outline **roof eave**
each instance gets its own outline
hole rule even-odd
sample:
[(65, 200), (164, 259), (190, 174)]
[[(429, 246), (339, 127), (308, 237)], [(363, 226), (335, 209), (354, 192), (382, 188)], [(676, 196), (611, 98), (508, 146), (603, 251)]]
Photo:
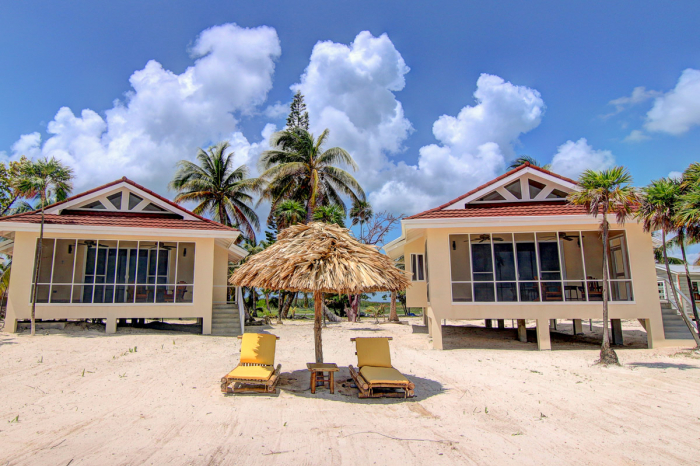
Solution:
[[(44, 232), (47, 234), (57, 233), (88, 234), (136, 236), (157, 236), (180, 237), (215, 238), (223, 238), (233, 240), (237, 239), (240, 235), (240, 231), (236, 230), (193, 229), (165, 228), (124, 227), (97, 225), (70, 225), (44, 224)], [(5, 221), (0, 223), (0, 231), (5, 232), (40, 232), (40, 223), (33, 223)]]
[[(492, 225), (509, 226), (534, 225), (563, 225), (586, 224), (597, 225), (600, 220), (589, 215), (571, 214), (569, 215), (518, 216), (464, 217), (434, 218), (422, 218), (404, 219), (402, 222), (406, 229), (413, 228), (423, 228), (427, 227), (446, 228), (456, 226), (473, 226)], [(608, 219), (611, 224), (618, 225), (613, 215), (609, 215)], [(634, 219), (629, 221), (633, 223), (639, 223)]]

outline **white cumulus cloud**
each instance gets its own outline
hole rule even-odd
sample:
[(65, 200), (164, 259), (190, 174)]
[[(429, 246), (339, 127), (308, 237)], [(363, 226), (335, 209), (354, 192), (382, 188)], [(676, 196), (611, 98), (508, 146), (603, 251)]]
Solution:
[(41, 147), (39, 133), (23, 135), (12, 148), (13, 154), (54, 156), (70, 164), (76, 172), (76, 190), (82, 190), (126, 175), (164, 194), (177, 160), (193, 158), (198, 148), (230, 138), (234, 147), (245, 152), (253, 150), (238, 130), (236, 115), (250, 113), (265, 100), (271, 87), (276, 60), (282, 52), (276, 31), (269, 27), (243, 28), (233, 24), (225, 24), (202, 31), (189, 52), (196, 61), (180, 75), (165, 69), (155, 60), (149, 61), (144, 68), (133, 73), (130, 78), (131, 90), (102, 116), (93, 110), (85, 109), (77, 115), (67, 107), (60, 108), (47, 128), (48, 137)]
[(641, 142), (652, 138), (641, 130), (631, 130), (630, 134), (623, 139), (623, 142), (627, 142), (634, 143)]
[(663, 132), (674, 135), (684, 134), (694, 126), (700, 125), (700, 70), (686, 69), (682, 73), (674, 89), (656, 98), (652, 108), (647, 114), (647, 120), (644, 126), (646, 130), (653, 132)]
[(464, 107), (457, 116), (442, 115), (433, 125), (433, 133), (440, 144), (433, 144), (420, 148), (418, 165), (399, 164), (382, 175), (390, 179), (369, 197), (376, 209), (388, 209), (398, 212), (413, 213), (435, 206), (460, 195), (480, 184), (497, 176), (504, 170), (506, 161), (515, 155), (514, 147), (519, 143), (519, 136), (534, 129), (540, 124), (545, 108), (544, 103), (538, 91), (524, 86), (517, 86), (495, 75), (482, 74), (478, 80), (475, 93), (476, 105)]
[(588, 169), (595, 170), (601, 170), (609, 168), (614, 165), (615, 159), (611, 151), (607, 150), (595, 150), (584, 137), (575, 142), (570, 140), (558, 147), (558, 151), (554, 156), (552, 161), (551, 168), (553, 172), (570, 178), (575, 179), (584, 171)]
[(409, 70), (402, 57), (386, 34), (376, 37), (364, 30), (348, 45), (327, 41), (318, 43), (314, 46), (309, 63), (303, 74), (299, 83), (292, 86), (293, 91), (299, 90), (304, 94), (311, 121), (311, 131), (317, 135), (327, 127), (330, 131), (328, 146), (340, 146), (349, 151), (362, 169), (355, 175), (367, 191), (377, 188), (381, 185), (380, 171), (386, 167), (388, 162), (387, 155), (401, 151), (402, 144), (412, 130), (411, 124), (404, 116), (403, 107), (393, 94), (406, 86), (404, 76)]

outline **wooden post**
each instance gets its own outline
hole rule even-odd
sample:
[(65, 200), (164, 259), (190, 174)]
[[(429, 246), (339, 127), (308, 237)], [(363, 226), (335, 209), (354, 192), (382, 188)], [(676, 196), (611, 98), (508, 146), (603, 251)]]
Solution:
[(486, 319), (485, 322), (485, 327), (488, 328), (492, 328), (493, 326), (492, 320), (490, 319)]
[(610, 319), (611, 323), (611, 327), (612, 345), (623, 346), (623, 336), (622, 332), (621, 319)]
[(573, 319), (573, 334), (576, 335), (580, 335), (584, 333), (583, 328), (582, 319)]
[(556, 319), (550, 319), (550, 329), (553, 330), (557, 330), (557, 323)]
[(498, 328), (502, 330), (505, 329), (505, 320), (503, 319), (498, 319)]
[(524, 319), (519, 319), (517, 320), (518, 338), (520, 342), (522, 342), (526, 343), (527, 341), (527, 337), (526, 320)]
[(319, 291), (314, 291), (314, 331), (315, 355), (316, 363), (323, 363), (322, 340), (322, 335), (323, 303), (323, 293)]

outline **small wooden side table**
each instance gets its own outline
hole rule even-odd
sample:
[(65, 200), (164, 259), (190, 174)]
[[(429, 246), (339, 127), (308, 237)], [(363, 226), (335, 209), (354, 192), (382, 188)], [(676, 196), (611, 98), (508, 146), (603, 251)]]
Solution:
[[(334, 373), (340, 370), (337, 365), (333, 363), (307, 363), (307, 367), (311, 374), (310, 377), (310, 383), (311, 393), (315, 395), (317, 383), (321, 382), (322, 384), (329, 383), (330, 394), (334, 394)], [(323, 374), (327, 372), (327, 376)]]

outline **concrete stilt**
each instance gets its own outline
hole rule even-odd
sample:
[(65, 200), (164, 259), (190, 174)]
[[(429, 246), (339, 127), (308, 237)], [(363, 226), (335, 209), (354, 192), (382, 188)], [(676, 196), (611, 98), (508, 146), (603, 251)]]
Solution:
[(432, 311), (429, 316), (431, 330), (432, 344), (433, 349), (443, 350), (443, 334), (442, 330), (441, 319), (435, 317)]
[(202, 327), (202, 334), (205, 335), (211, 335), (212, 331), (212, 314), (208, 314), (210, 315), (203, 316)]
[(503, 329), (505, 329), (505, 320), (503, 319), (498, 319), (498, 328), (502, 330)]
[(117, 319), (115, 318), (107, 318), (106, 321), (106, 325), (105, 330), (107, 334), (112, 334), (116, 333), (117, 325)]
[(622, 332), (621, 319), (611, 319), (611, 329), (612, 345), (623, 346), (623, 336)]
[(518, 319), (517, 322), (517, 326), (518, 338), (520, 342), (522, 342), (526, 343), (527, 341), (527, 337), (526, 320), (522, 319)]
[(549, 325), (549, 321), (546, 319), (536, 319), (537, 327), (537, 341), (539, 350), (551, 350), (550, 332)]
[(557, 320), (555, 319), (550, 319), (550, 329), (553, 330), (557, 330)]
[(485, 322), (485, 327), (488, 328), (492, 328), (493, 326), (492, 320), (490, 319), (486, 319)]
[(573, 334), (576, 335), (580, 335), (584, 333), (583, 328), (582, 319), (573, 319)]

